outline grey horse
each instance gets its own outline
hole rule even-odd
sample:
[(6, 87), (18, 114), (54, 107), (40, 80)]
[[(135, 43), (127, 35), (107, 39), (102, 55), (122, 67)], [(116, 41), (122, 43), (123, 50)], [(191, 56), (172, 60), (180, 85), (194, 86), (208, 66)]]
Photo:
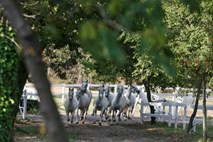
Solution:
[[(113, 122), (116, 122), (116, 118), (115, 116), (117, 113), (118, 110), (118, 119), (120, 121), (121, 121), (121, 117), (120, 119), (121, 113), (122, 113), (124, 109), (127, 104), (127, 100), (126, 99), (123, 95), (123, 93), (124, 87), (122, 85), (118, 85), (117, 88), (117, 93), (115, 97), (114, 97), (112, 101), (110, 110), (114, 111), (113, 112), (111, 118), (111, 124), (113, 124)], [(118, 123), (118, 122), (117, 120), (117, 125)]]
[(137, 86), (131, 84), (128, 89), (129, 90), (125, 91), (124, 96), (125, 96), (127, 100), (127, 104), (124, 110), (124, 115), (127, 119), (131, 119), (130, 116), (131, 115), (133, 115), (133, 112), (136, 106), (137, 102), (137, 98), (139, 95), (139, 88), (138, 90)]
[(77, 111), (77, 116), (79, 119), (79, 109), (81, 112), (81, 117), (82, 123), (84, 123), (86, 118), (90, 103), (91, 103), (92, 96), (92, 92), (89, 90), (88, 89), (88, 81), (83, 81), (81, 86), (82, 87), (78, 88), (76, 98), (77, 96), (77, 98), (79, 102), (78, 108)]
[(94, 125), (96, 123), (97, 111), (97, 110), (100, 111), (100, 118), (99, 125), (101, 126), (102, 124), (103, 116), (105, 113), (107, 107), (109, 103), (105, 95), (104, 96), (105, 92), (104, 85), (100, 85), (98, 91), (99, 92), (98, 95), (97, 99), (95, 100), (93, 106), (94, 104), (94, 108), (93, 111), (92, 116), (94, 116), (94, 123), (93, 121)]
[[(68, 98), (64, 101), (64, 106), (66, 114), (67, 120), (66, 126), (68, 123), (69, 120), (70, 122), (69, 113), (71, 113), (71, 122), (72, 124), (73, 120), (75, 114), (78, 107), (78, 103), (77, 99), (74, 95), (74, 88), (69, 88)], [(78, 122), (78, 120), (76, 117), (76, 122)]]

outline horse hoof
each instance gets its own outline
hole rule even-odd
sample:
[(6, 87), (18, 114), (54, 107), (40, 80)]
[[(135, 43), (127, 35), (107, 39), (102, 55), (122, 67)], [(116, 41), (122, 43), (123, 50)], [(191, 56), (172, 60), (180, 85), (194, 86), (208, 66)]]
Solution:
[(99, 123), (99, 126), (102, 126), (102, 123)]
[(93, 124), (96, 124), (96, 122), (93, 122)]
[(120, 123), (117, 122), (116, 124), (118, 125)]
[(113, 122), (116, 122), (114, 119)]
[(84, 124), (84, 121), (81, 123)]
[(73, 121), (70, 122), (73, 123)]
[(76, 124), (79, 124), (79, 122), (76, 122)]

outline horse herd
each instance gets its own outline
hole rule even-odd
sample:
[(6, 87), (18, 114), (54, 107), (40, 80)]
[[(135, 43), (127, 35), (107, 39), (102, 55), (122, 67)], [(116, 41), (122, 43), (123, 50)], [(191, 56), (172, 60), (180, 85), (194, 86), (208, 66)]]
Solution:
[[(102, 120), (107, 119), (111, 121), (111, 124), (116, 123), (118, 124), (118, 121), (121, 121), (121, 115), (127, 119), (131, 119), (130, 116), (133, 115), (133, 112), (137, 104), (140, 97), (141, 90), (137, 88), (138, 87), (134, 85), (130, 85), (126, 91), (122, 85), (118, 85), (116, 89), (117, 89), (117, 93), (115, 94), (111, 92), (110, 91), (110, 87), (108, 86), (100, 85), (98, 89), (98, 94), (97, 98), (93, 101), (93, 110), (92, 115), (94, 120), (93, 123), (96, 123), (97, 115), (97, 111), (100, 111), (100, 114), (99, 125), (102, 125)], [(83, 81), (81, 87), (78, 88), (75, 96), (74, 88), (69, 88), (68, 98), (64, 101), (64, 105), (67, 119), (66, 124), (67, 125), (69, 121), (73, 123), (75, 117), (76, 124), (80, 123), (79, 122), (79, 117), (83, 124), (84, 123), (87, 115), (88, 111), (92, 98), (92, 92), (86, 88), (88, 88), (88, 81)], [(71, 121), (69, 115), (71, 112)], [(118, 120), (116, 120), (116, 115), (117, 117)], [(80, 112), (80, 117), (79, 114), (79, 110)]]

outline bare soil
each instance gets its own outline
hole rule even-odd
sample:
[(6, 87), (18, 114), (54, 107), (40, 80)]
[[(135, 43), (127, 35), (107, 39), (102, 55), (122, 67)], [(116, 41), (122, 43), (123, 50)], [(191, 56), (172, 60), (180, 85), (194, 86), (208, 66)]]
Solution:
[[(189, 142), (191, 138), (190, 137), (195, 135), (187, 136), (185, 133), (176, 131), (177, 132), (171, 132), (175, 129), (171, 127), (169, 132), (162, 126), (168, 127), (167, 124), (162, 124), (161, 123), (162, 127), (156, 127), (156, 125), (152, 125), (147, 122), (141, 125), (139, 117), (134, 117), (130, 120), (122, 121), (117, 124), (112, 125), (107, 121), (102, 123), (102, 127), (97, 124), (93, 124), (93, 120), (91, 116), (88, 116), (87, 120), (86, 120), (85, 124), (79, 123), (81, 124), (68, 124), (68, 126), (65, 125), (65, 120), (64, 122), (65, 129), (71, 142), (73, 141), (80, 142), (151, 142), (155, 141), (162, 142)], [(42, 120), (37, 115), (36, 122), (31, 119), (27, 122), (22, 122), (18, 121), (16, 124), (17, 129), (15, 135), (15, 142), (43, 142), (48, 141), (47, 135), (45, 133), (45, 129), (44, 129)], [(66, 116), (61, 116), (64, 121)], [(27, 125), (29, 127), (24, 129)]]

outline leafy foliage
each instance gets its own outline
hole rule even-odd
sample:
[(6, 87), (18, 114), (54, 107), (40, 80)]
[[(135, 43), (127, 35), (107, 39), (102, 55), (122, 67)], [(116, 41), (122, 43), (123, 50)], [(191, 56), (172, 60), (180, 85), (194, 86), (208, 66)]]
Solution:
[[(213, 61), (212, 54), (213, 52), (211, 46), (211, 37), (212, 33), (211, 29), (212, 17), (210, 14), (210, 10), (203, 7), (203, 11), (200, 15), (195, 12), (191, 13), (190, 9), (185, 5), (175, 0), (172, 4), (169, 2), (165, 2), (165, 6), (166, 16), (165, 20), (168, 30), (168, 34), (169, 40), (168, 44), (171, 48), (175, 56), (175, 60), (174, 64), (177, 68), (176, 69), (178, 72), (177, 76), (178, 80), (182, 80), (177, 84), (186, 86), (187, 84), (192, 86), (201, 75), (202, 74), (212, 74), (212, 69)], [(203, 5), (208, 5), (208, 2), (203, 1)], [(181, 84), (186, 81), (188, 83)], [(175, 11), (172, 9), (177, 9)]]
[(17, 83), (18, 73), (17, 75), (18, 69), (18, 60), (19, 58), (14, 47), (15, 47), (14, 43), (12, 42), (14, 37), (14, 32), (13, 32), (11, 27), (6, 25), (2, 20), (0, 24), (0, 94), (1, 92), (0, 99), (0, 133), (1, 133), (0, 137), (0, 141), (12, 141), (13, 135), (13, 133), (14, 109), (18, 99), (16, 97), (19, 91), (18, 90)]

